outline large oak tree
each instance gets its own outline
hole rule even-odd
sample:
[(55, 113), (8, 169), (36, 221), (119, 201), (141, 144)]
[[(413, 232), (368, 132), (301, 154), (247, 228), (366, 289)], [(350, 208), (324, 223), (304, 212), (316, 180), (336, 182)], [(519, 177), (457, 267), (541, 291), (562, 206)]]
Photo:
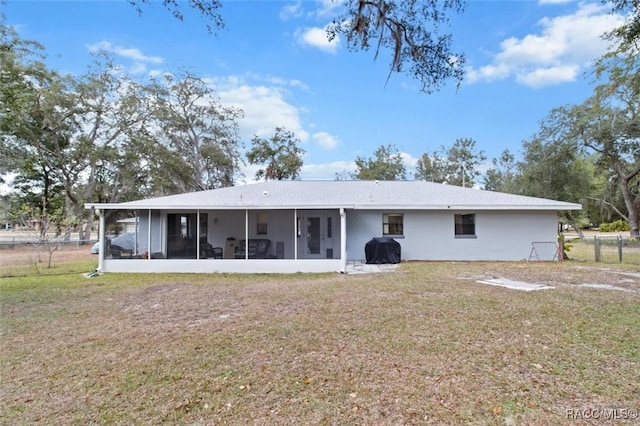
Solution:
[(431, 154), (427, 153), (422, 154), (418, 161), (415, 175), (415, 179), (462, 186), (473, 186), (476, 180), (481, 174), (478, 169), (481, 164), (486, 158), (483, 150), (477, 150), (475, 140), (470, 138), (457, 138), (453, 145), (447, 148), (442, 146)]
[(156, 142), (154, 146), (158, 154), (154, 159), (162, 168), (155, 167), (153, 176), (163, 181), (155, 188), (157, 192), (172, 193), (203, 190), (231, 186), (236, 182), (241, 162), (240, 152), (241, 144), (238, 120), (245, 115), (240, 108), (225, 106), (219, 101), (215, 92), (203, 79), (189, 72), (177, 75), (166, 74), (149, 88), (153, 101), (153, 115), (154, 129), (152, 137)]
[(406, 170), (403, 160), (402, 155), (396, 146), (392, 144), (382, 145), (375, 150), (372, 157), (368, 157), (359, 156), (355, 159), (356, 171), (350, 174), (352, 179), (361, 180), (406, 180)]
[(303, 165), (303, 156), (306, 152), (298, 145), (302, 142), (297, 138), (293, 132), (289, 131), (284, 127), (276, 127), (274, 134), (270, 139), (260, 138), (256, 134), (252, 140), (252, 146), (246, 155), (250, 164), (255, 165), (264, 165), (256, 173), (256, 178), (268, 180), (293, 180), (298, 179)]

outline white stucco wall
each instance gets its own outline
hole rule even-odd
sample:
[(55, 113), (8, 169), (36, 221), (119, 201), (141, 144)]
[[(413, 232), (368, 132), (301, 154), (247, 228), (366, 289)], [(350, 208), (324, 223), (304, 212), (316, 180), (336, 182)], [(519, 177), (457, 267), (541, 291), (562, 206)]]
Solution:
[[(432, 212), (416, 211), (407, 212), (347, 210), (347, 252), (349, 260), (361, 260), (365, 259), (364, 246), (371, 238), (382, 236), (382, 213), (404, 213), (404, 236), (395, 238), (402, 246), (402, 260), (494, 260), (512, 261), (529, 259), (533, 242), (557, 242), (557, 215), (555, 211), (525, 212), (480, 211), (474, 212), (436, 211)], [(476, 238), (456, 238), (454, 234), (454, 213), (475, 213)], [(556, 247), (552, 244), (542, 244), (537, 247), (539, 260), (552, 260), (556, 252)]]

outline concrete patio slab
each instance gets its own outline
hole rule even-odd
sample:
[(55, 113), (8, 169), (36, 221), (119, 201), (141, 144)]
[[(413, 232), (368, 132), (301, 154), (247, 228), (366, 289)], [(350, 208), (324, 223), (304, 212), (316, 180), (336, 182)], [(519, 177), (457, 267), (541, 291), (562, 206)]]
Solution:
[(539, 284), (535, 284), (511, 280), (503, 278), (496, 278), (492, 279), (488, 279), (478, 280), (477, 282), (490, 285), (498, 286), (510, 289), (524, 291), (533, 291), (547, 289), (553, 289), (554, 287)]
[(364, 261), (350, 261), (347, 263), (346, 272), (348, 274), (360, 274), (383, 273), (394, 272), (397, 268), (399, 264), (368, 264)]

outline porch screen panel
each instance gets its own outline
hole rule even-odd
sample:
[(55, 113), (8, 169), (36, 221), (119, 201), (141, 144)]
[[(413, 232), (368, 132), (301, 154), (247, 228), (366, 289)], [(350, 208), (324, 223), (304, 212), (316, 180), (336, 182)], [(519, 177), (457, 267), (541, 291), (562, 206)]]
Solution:
[[(161, 259), (165, 257), (164, 249), (165, 239), (166, 237), (164, 229), (162, 216), (160, 211), (152, 210), (150, 216), (146, 213), (141, 215), (141, 220), (144, 216), (144, 221), (147, 222), (150, 218), (150, 237), (147, 239), (148, 225), (141, 226), (141, 231), (144, 230), (144, 237), (138, 240), (146, 247), (144, 251), (148, 251), (148, 255), (152, 259)], [(149, 247), (145, 246), (149, 243)]]
[(320, 233), (321, 217), (308, 217), (307, 220), (307, 246), (309, 254), (320, 254), (321, 246), (321, 237)]
[(213, 251), (213, 245), (209, 242), (208, 229), (208, 214), (200, 212), (199, 215), (200, 219), (199, 226), (199, 251), (200, 249), (199, 258), (202, 259), (207, 259), (215, 257), (215, 253)]
[(197, 214), (193, 213), (180, 213), (176, 214), (167, 214), (167, 258), (196, 258), (197, 239)]

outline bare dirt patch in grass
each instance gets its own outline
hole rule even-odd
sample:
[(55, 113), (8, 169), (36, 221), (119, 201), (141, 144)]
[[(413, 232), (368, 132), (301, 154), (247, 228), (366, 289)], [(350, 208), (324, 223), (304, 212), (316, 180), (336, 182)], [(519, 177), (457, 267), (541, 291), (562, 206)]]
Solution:
[[(611, 270), (568, 263), (404, 263), (397, 273), (366, 275), (104, 275), (90, 280), (73, 275), (50, 278), (46, 286), (21, 290), (26, 278), (9, 278), (2, 288), (2, 423), (29, 423), (322, 424), (577, 424), (566, 416), (566, 409), (611, 408), (640, 408), (640, 379), (640, 295), (574, 286), (586, 282), (619, 285), (622, 278), (630, 289), (640, 286), (637, 270)], [(478, 277), (500, 277), (556, 286), (545, 292), (521, 292), (475, 283)]]

